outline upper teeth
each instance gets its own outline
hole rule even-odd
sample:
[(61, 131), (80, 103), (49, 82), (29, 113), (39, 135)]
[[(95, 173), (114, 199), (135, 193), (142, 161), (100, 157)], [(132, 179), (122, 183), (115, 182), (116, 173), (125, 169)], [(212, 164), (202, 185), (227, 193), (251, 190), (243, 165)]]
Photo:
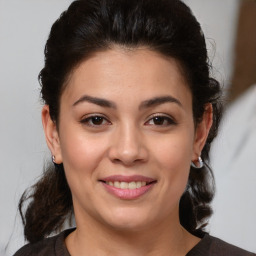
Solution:
[(111, 186), (113, 186), (117, 188), (126, 189), (134, 189), (139, 188), (143, 186), (146, 186), (146, 182), (144, 181), (140, 181), (134, 182), (136, 181), (130, 182), (121, 182), (117, 181), (111, 182), (113, 181), (108, 181), (105, 183)]

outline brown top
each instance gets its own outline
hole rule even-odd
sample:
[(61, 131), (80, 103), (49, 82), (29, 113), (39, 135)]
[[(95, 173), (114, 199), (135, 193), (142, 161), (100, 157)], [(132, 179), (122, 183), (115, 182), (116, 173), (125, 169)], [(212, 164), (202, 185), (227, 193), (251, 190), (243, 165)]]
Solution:
[[(71, 256), (68, 251), (65, 245), (65, 238), (75, 229), (70, 229), (64, 231), (58, 235), (53, 237), (47, 238), (34, 244), (27, 244), (14, 254), (14, 256)], [(256, 254), (248, 252), (235, 246), (229, 244), (221, 240), (210, 235), (206, 234), (198, 244), (188, 252), (186, 256), (252, 256), (256, 256)]]

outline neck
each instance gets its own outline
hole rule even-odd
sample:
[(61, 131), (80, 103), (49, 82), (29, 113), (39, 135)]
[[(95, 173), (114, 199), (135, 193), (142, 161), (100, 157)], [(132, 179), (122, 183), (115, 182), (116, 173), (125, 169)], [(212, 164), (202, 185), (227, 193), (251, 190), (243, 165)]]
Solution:
[(146, 256), (164, 256), (168, 255), (183, 256), (201, 240), (193, 236), (184, 229), (179, 223), (179, 221), (173, 221), (167, 220), (143, 229), (131, 230), (132, 231), (114, 229), (103, 225), (100, 223), (94, 223), (89, 221), (82, 223), (77, 223), (77, 229), (67, 237), (66, 241), (67, 247), (71, 255), (99, 255), (104, 256), (108, 255), (115, 256), (133, 256), (137, 255)]

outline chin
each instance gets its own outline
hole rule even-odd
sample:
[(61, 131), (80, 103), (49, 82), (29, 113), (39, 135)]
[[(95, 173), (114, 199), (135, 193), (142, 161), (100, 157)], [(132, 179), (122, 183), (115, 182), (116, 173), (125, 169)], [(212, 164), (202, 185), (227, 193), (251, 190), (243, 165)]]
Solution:
[(152, 216), (153, 218), (152, 214), (151, 214), (141, 211), (142, 209), (131, 209), (118, 209), (116, 210), (111, 212), (110, 218), (105, 218), (105, 222), (114, 229), (117, 230), (124, 232), (133, 232), (138, 230), (142, 230), (149, 226), (150, 224), (154, 222)]

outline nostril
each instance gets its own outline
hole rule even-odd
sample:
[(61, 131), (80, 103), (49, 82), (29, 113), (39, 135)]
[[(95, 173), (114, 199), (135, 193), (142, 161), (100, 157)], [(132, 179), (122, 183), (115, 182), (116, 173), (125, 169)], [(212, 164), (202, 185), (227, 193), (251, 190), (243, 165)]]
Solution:
[(122, 161), (120, 159), (116, 158), (112, 160), (114, 161), (112, 162), (117, 163), (121, 163)]

